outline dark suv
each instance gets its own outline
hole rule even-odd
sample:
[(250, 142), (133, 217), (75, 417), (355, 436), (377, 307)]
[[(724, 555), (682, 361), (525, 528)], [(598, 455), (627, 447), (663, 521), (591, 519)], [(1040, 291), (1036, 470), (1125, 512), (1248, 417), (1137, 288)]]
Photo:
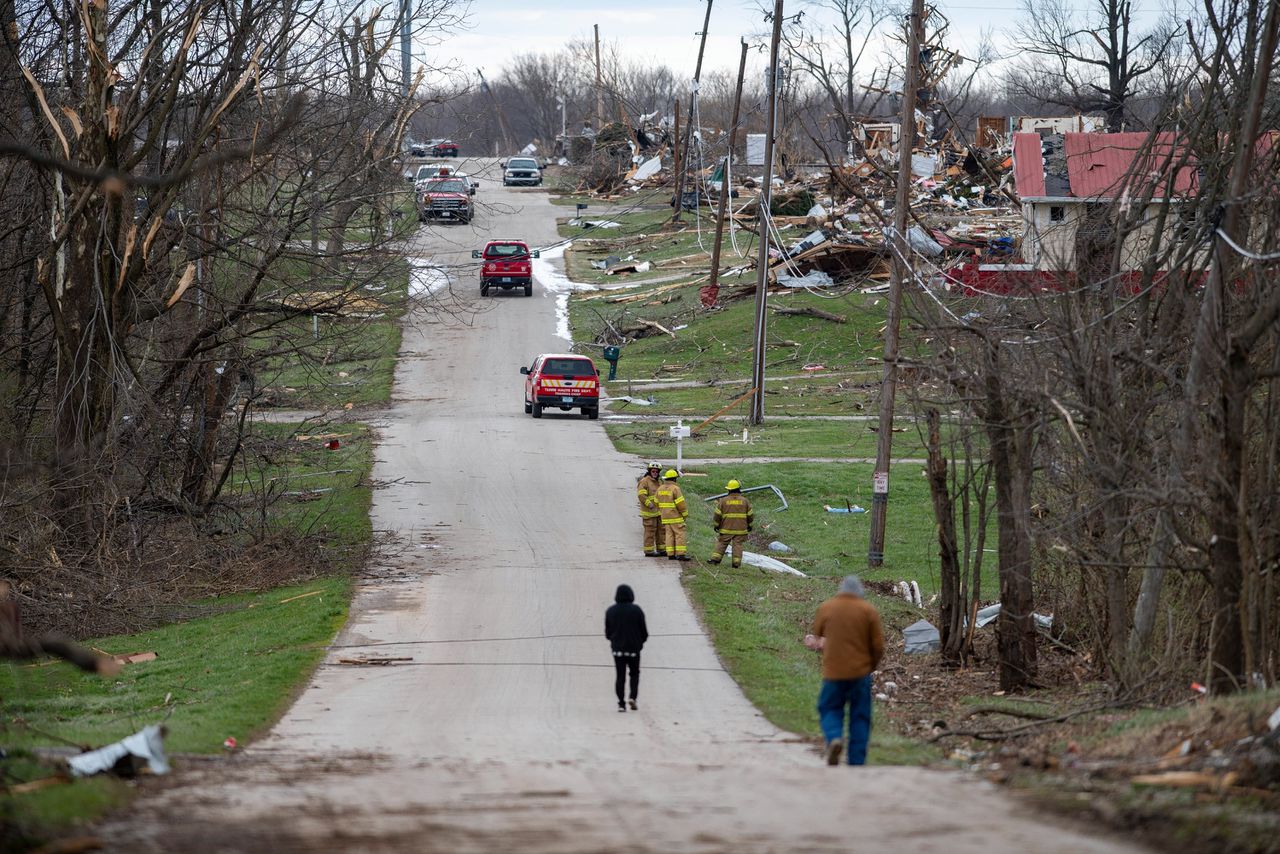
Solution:
[(536, 159), (531, 157), (514, 157), (507, 160), (503, 165), (504, 170), (503, 181), (504, 187), (518, 184), (536, 186), (542, 184), (542, 174), (540, 166)]

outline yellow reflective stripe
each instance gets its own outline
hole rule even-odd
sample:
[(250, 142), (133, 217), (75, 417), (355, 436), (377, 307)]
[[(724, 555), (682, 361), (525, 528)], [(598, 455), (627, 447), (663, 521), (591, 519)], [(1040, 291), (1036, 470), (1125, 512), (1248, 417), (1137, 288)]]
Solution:
[(722, 518), (747, 518), (748, 514), (744, 513), (722, 513)]
[(685, 517), (680, 517), (678, 518), (666, 518), (662, 519), (662, 524), (668, 524), (685, 523)]

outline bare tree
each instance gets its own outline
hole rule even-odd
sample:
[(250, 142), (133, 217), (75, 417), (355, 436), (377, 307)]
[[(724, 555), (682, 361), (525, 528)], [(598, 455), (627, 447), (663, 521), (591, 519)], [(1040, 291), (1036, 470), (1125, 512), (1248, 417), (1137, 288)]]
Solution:
[(1161, 67), (1164, 56), (1179, 34), (1178, 26), (1165, 23), (1142, 33), (1134, 23), (1138, 10), (1132, 0), (1088, 0), (1083, 12), (1065, 0), (1023, 1), (1023, 13), (1016, 30), (1015, 45), (1027, 58), (1008, 79), (1013, 90), (1037, 100), (1078, 112), (1100, 111), (1106, 115), (1108, 131), (1121, 131), (1132, 114), (1131, 103), (1153, 71)]

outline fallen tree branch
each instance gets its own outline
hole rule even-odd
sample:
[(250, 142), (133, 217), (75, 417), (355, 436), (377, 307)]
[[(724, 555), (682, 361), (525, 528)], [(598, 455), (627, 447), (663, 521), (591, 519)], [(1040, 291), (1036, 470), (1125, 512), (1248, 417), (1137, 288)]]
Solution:
[(1118, 701), (1113, 700), (1058, 715), (1035, 720), (1028, 723), (1005, 729), (948, 730), (932, 736), (927, 742), (933, 743), (947, 737), (968, 737), (986, 741), (997, 741), (1026, 734), (1038, 728), (1049, 724), (1060, 723), (1085, 715), (1109, 709), (1122, 708), (1136, 705), (1136, 700)]

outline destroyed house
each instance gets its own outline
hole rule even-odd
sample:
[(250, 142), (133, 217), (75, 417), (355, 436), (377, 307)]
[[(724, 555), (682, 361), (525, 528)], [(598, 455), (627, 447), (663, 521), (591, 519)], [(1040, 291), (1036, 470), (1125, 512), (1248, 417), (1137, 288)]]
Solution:
[(1110, 252), (1119, 216), (1127, 221), (1120, 263), (1121, 271), (1141, 270), (1151, 250), (1161, 205), (1171, 205), (1165, 221), (1165, 241), (1180, 239), (1193, 221), (1198, 183), (1198, 161), (1172, 133), (1076, 133), (1052, 134), (1018, 133), (1014, 134), (1013, 165), (1016, 191), (1021, 201), (1024, 232), (1021, 254), (1029, 269), (1044, 271), (1077, 271), (1083, 259), (1080, 252)]

